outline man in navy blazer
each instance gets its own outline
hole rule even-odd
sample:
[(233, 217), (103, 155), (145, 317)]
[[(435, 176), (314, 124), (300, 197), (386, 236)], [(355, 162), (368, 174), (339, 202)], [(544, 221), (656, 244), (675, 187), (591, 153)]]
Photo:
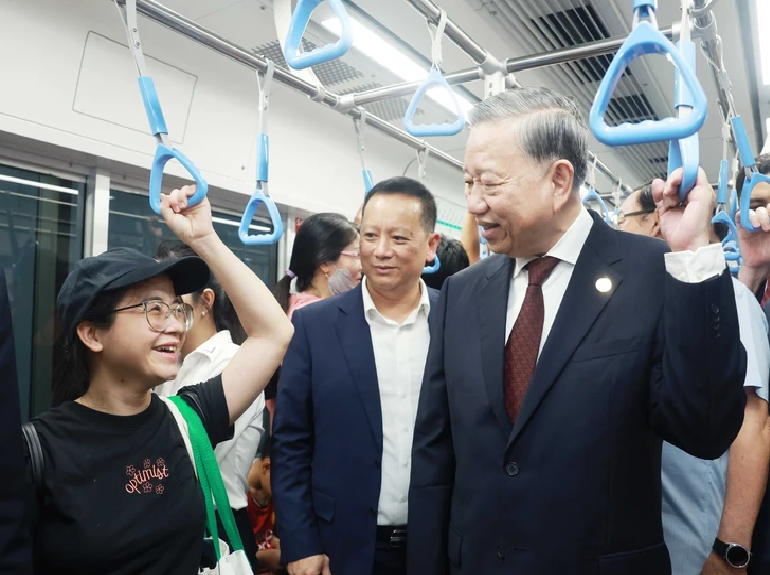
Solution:
[(720, 245), (708, 246), (713, 194), (702, 170), (683, 207), (677, 207), (681, 170), (653, 185), (663, 233), (674, 253), (661, 241), (615, 231), (581, 205), (579, 191), (586, 174), (588, 129), (575, 103), (545, 88), (524, 88), (489, 98), (474, 108), (465, 161), (467, 203), (495, 255), (446, 280), (439, 300), (415, 429), (409, 511), (409, 575), (668, 575), (671, 571), (661, 525), (661, 445), (663, 439), (700, 458), (718, 458), (730, 445), (742, 424), (746, 357), (740, 339), (733, 288)]
[(359, 288), (294, 312), (295, 334), (284, 359), (273, 428), (272, 479), (277, 531), (281, 541), (281, 557), (291, 575), (405, 575), (406, 567), (407, 502), (413, 429), (430, 338), (429, 321), (439, 293), (426, 287), (420, 276), (427, 262), (433, 260), (439, 237), (435, 232), (436, 202), (424, 185), (408, 178), (395, 178), (378, 183), (366, 197), (361, 225), (360, 256), (365, 277)]

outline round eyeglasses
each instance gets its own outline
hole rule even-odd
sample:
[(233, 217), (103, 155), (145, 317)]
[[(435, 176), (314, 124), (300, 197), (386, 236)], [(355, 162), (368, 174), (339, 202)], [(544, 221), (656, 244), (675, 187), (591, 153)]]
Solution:
[(183, 326), (184, 332), (188, 332), (192, 328), (194, 315), (194, 311), (191, 305), (179, 302), (174, 303), (170, 305), (165, 302), (158, 300), (149, 300), (128, 307), (112, 310), (118, 312), (144, 307), (146, 321), (152, 330), (161, 333), (167, 331), (171, 315)]

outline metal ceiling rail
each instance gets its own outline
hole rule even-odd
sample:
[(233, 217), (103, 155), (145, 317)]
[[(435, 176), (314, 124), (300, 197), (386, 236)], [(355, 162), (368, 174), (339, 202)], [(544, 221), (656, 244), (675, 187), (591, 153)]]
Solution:
[[(720, 109), (723, 119), (727, 121), (736, 116), (737, 112), (732, 93), (732, 85), (724, 65), (722, 45), (721, 39), (718, 35), (716, 19), (712, 11), (707, 8), (712, 4), (712, 0), (694, 0), (694, 7), (692, 11), (695, 22), (695, 27), (698, 33), (704, 55), (708, 61), (717, 90)], [(732, 144), (735, 152), (735, 139), (733, 134)]]
[[(609, 54), (617, 50), (626, 41), (626, 36), (610, 38), (586, 43), (558, 50), (520, 57), (506, 59), (505, 65), (508, 73), (513, 73), (546, 67), (586, 58)], [(349, 99), (351, 106), (358, 106), (370, 104), (381, 100), (411, 95), (415, 92), (422, 82), (410, 82), (377, 88), (340, 97), (344, 100)], [(483, 79), (485, 74), (480, 67), (475, 67), (448, 74), (444, 77), (450, 85), (457, 85)], [(662, 30), (667, 37), (676, 41), (679, 29), (678, 25)]]
[[(613, 38), (588, 43), (555, 51), (518, 58), (509, 58), (504, 64), (504, 69), (500, 69), (499, 60), (484, 49), (475, 41), (458, 25), (449, 18), (446, 24), (445, 35), (454, 43), (480, 67), (444, 76), (450, 84), (464, 83), (462, 79), (469, 76), (469, 81), (497, 72), (505, 74), (572, 61), (577, 59), (604, 54), (618, 49), (625, 39)], [(431, 23), (436, 24), (441, 16), (440, 8), (431, 0), (406, 0)], [(633, 191), (631, 187), (625, 184), (614, 174), (610, 168), (589, 151), (589, 162), (609, 180), (627, 194)], [(386, 96), (405, 95), (417, 89), (418, 83), (412, 87), (412, 83), (376, 89), (363, 93), (369, 95), (389, 90), (399, 93)], [(680, 26), (676, 24), (670, 28), (663, 30), (664, 34), (677, 38)], [(411, 90), (400, 93), (409, 85)], [(601, 196), (613, 196), (610, 192)], [(360, 94), (351, 95), (356, 99)], [(514, 80), (513, 85), (519, 85)]]
[[(137, 0), (137, 9), (140, 14), (241, 64), (263, 73), (267, 71), (267, 61), (262, 57), (255, 55), (248, 50), (231, 42), (154, 0)], [(459, 170), (463, 170), (463, 162), (419, 139), (412, 137), (406, 132), (395, 127), (386, 121), (367, 112), (366, 119), (367, 124), (382, 133), (417, 150), (425, 150), (433, 157)], [(310, 97), (315, 97), (318, 90), (316, 86), (307, 82), (280, 68), (275, 68), (274, 80)], [(340, 96), (328, 91), (322, 102), (327, 106), (353, 118), (360, 118), (360, 111), (353, 109), (339, 109)]]

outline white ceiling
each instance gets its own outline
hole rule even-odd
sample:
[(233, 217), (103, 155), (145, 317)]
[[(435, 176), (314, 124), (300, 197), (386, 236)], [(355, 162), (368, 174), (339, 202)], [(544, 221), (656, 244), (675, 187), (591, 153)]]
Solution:
[[(590, 27), (603, 26), (610, 36), (624, 36), (631, 28), (631, 0), (435, 0), (468, 34), (499, 59), (549, 51), (554, 48), (553, 37), (562, 33), (565, 28), (553, 30), (538, 29), (532, 22), (554, 13), (593, 6)], [(239, 45), (276, 55), (272, 0), (161, 0), (163, 4)], [(749, 77), (754, 60), (744, 53), (737, 3), (756, 0), (721, 0), (714, 9), (720, 33), (724, 40), (724, 62), (733, 85), (735, 103), (754, 145), (762, 135), (756, 136)], [(351, 12), (360, 20), (362, 11), (428, 60), (430, 53), (430, 38), (423, 17), (404, 0), (353, 0), (358, 9)], [(650, 160), (666, 158), (667, 144), (659, 144), (609, 149), (592, 140), (591, 149), (629, 185), (635, 186), (666, 170), (665, 163), (655, 163)], [(625, 96), (643, 94), (657, 115), (663, 117), (671, 114), (674, 70), (661, 56), (638, 59), (632, 66), (633, 79), (618, 95)], [(352, 49), (339, 63), (316, 71), (321, 77), (325, 73), (333, 82), (327, 89), (336, 93), (362, 90), (372, 86), (398, 83), (397, 78)], [(583, 61), (581, 69), (578, 64), (554, 66), (518, 73), (516, 78), (523, 85), (545, 85), (574, 96), (587, 112), (598, 84), (585, 81), (585, 69), (596, 71), (596, 63)], [(716, 102), (717, 94), (708, 64), (699, 49), (697, 72), (709, 101), (709, 116), (700, 133), (701, 163), (712, 181), (716, 182), (722, 151), (720, 117)], [(399, 127), (408, 99), (387, 101), (367, 108), (370, 112), (383, 116)], [(471, 67), (474, 63), (446, 38), (444, 42), (444, 69), (449, 72)], [(681, 19), (678, 0), (660, 0), (657, 20), (662, 29)], [(433, 138), (430, 143), (462, 159), (466, 134), (449, 138)], [(425, 113), (418, 122), (449, 121), (448, 113), (441, 108), (426, 104)], [(324, 44), (329, 40), (321, 26), (311, 26), (305, 38)], [(481, 82), (466, 86), (477, 97), (483, 97)], [(763, 106), (769, 98), (762, 87), (763, 94), (755, 94), (755, 99)], [(611, 187), (600, 179), (596, 186), (604, 193), (611, 192)], [(322, 19), (327, 13), (320, 7), (314, 17), (315, 22)]]

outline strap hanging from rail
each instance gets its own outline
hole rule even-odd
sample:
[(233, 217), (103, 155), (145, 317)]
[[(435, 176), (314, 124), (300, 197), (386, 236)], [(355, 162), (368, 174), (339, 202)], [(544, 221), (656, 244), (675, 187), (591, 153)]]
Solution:
[(364, 134), (366, 126), (367, 111), (362, 107), (356, 108), (361, 116), (358, 118), (353, 118), (354, 125), (357, 137), (357, 144), (362, 170), (362, 174), (366, 195), (373, 188), (373, 176), (371, 171), (367, 169), (365, 158), (365, 143)]
[[(465, 125), (465, 116), (457, 96), (444, 77), (441, 69), (442, 59), (442, 43), (447, 20), (446, 10), (441, 9), (439, 21), (436, 27), (435, 35), (432, 35), (432, 66), (427, 77), (418, 88), (411, 101), (404, 119), (404, 124), (408, 133), (415, 137), (431, 137), (452, 136), (461, 132)], [(456, 117), (453, 123), (438, 124), (414, 125), (414, 119), (421, 101), (431, 88), (437, 90), (443, 89), (447, 92), (451, 99)], [(429, 32), (432, 26), (428, 22)]]
[[(287, 41), (293, 17), (292, 6), (292, 0), (274, 0), (273, 5), (274, 19), (276, 31), (284, 56), (287, 49)], [(326, 90), (311, 68), (293, 68), (290, 63), (289, 71), (295, 76), (315, 86), (317, 90), (316, 95), (310, 98), (314, 101), (320, 102), (324, 100), (326, 96)], [(301, 50), (301, 37), (305, 27), (300, 32), (300, 39), (298, 48), (294, 51)]]
[[(279, 34), (279, 38), (285, 38), (282, 46), (285, 59), (289, 66), (298, 70), (325, 63), (339, 58), (347, 52), (353, 43), (352, 29), (351, 22), (342, 0), (328, 0), (340, 24), (340, 38), (336, 43), (316, 48), (308, 52), (302, 52), (302, 37), (309, 23), (313, 11), (324, 0), (298, 0), (284, 36)], [(291, 8), (291, 0), (274, 0), (274, 4), (287, 4)]]
[[(657, 0), (634, 0), (633, 29), (613, 59), (595, 97), (589, 116), (589, 122), (593, 133), (600, 142), (610, 146), (621, 146), (671, 140), (680, 141), (696, 134), (706, 120), (707, 100), (695, 73), (684, 55), (659, 31), (655, 15)], [(679, 117), (659, 120), (647, 120), (637, 123), (625, 123), (610, 128), (604, 117), (615, 89), (628, 65), (640, 56), (653, 53), (669, 56), (678, 70), (682, 103), (679, 107)], [(680, 199), (684, 199), (683, 186), (680, 190)], [(692, 152), (684, 152), (688, 159), (692, 157)]]
[[(424, 184), (426, 184), (427, 176), (427, 172), (426, 168), (427, 162), (429, 156), (427, 147), (427, 143), (425, 147), (416, 151), (417, 155), (417, 163), (418, 179)], [(430, 274), (435, 273), (440, 269), (441, 265), (438, 254), (434, 256), (433, 264), (429, 266), (426, 265), (422, 273), (425, 274)]]
[(138, 21), (136, 0), (126, 0), (122, 7), (116, 0), (115, 3), (125, 27), (129, 46), (139, 75), (138, 82), (151, 132), (156, 141), (156, 150), (150, 173), (149, 186), (149, 200), (151, 208), (160, 216), (162, 179), (165, 166), (170, 160), (175, 159), (182, 165), (195, 182), (198, 190), (188, 199), (188, 206), (192, 207), (200, 203), (207, 194), (208, 184), (193, 162), (189, 159), (171, 143), (157, 92), (153, 81), (148, 72), (138, 29)]
[[(279, 212), (268, 191), (269, 154), (269, 140), (267, 128), (269, 97), (275, 68), (273, 62), (269, 60), (263, 84), (261, 80), (261, 75), (257, 71), (257, 84), (259, 92), (256, 181), (255, 190), (246, 207), (239, 226), (239, 238), (244, 245), (272, 245), (280, 239), (283, 233), (283, 223)], [(273, 228), (272, 233), (267, 234), (249, 235), (249, 229), (260, 203), (264, 204), (268, 211)]]
[(731, 119), (733, 128), (733, 132), (743, 168), (745, 180), (740, 195), (740, 218), (742, 227), (748, 231), (753, 232), (761, 231), (761, 227), (756, 227), (752, 225), (749, 217), (751, 194), (755, 186), (762, 182), (770, 183), (770, 176), (762, 174), (758, 171), (751, 144), (740, 116), (737, 116)]
[(590, 201), (594, 201), (599, 204), (601, 211), (601, 215), (605, 222), (610, 225), (611, 221), (609, 211), (605, 203), (599, 194), (595, 191), (596, 156), (594, 160), (588, 174), (589, 178), (588, 177), (589, 190), (582, 200), (583, 205)]
[[(699, 167), (699, 141), (697, 132), (686, 138), (678, 140), (671, 140), (669, 144), (668, 171), (669, 175), (679, 168), (683, 168), (683, 179), (679, 189), (680, 201), (684, 199), (696, 183)], [(682, 17), (680, 38), (676, 45), (683, 58), (694, 73), (696, 69), (696, 45), (690, 38), (691, 20), (689, 8), (692, 0), (682, 0)], [(692, 113), (694, 102), (692, 94), (683, 80), (681, 71), (677, 68), (675, 73), (674, 105), (679, 119), (685, 118)]]

